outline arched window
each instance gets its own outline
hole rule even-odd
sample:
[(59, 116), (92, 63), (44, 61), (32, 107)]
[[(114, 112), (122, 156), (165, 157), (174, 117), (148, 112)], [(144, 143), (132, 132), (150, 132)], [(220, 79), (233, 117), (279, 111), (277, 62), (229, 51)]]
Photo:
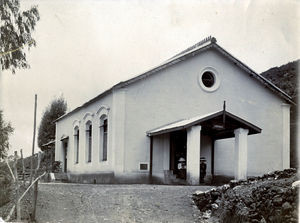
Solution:
[(74, 143), (75, 159), (75, 163), (79, 163), (79, 128), (77, 125), (74, 129)]
[(107, 148), (108, 130), (108, 120), (106, 115), (102, 115), (100, 118), (100, 140), (99, 146), (100, 144), (100, 153), (99, 151), (100, 157), (100, 161), (107, 161)]
[(88, 121), (86, 124), (86, 146), (87, 162), (91, 162), (92, 158), (92, 125), (91, 121)]

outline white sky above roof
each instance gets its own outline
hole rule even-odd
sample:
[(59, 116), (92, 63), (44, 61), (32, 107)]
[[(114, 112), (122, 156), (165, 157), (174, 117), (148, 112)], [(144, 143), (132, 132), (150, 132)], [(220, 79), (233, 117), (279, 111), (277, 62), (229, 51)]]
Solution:
[(152, 67), (156, 66), (188, 47), (198, 42), (209, 35), (216, 37), (218, 44), (238, 59), (255, 71), (259, 73), (272, 67), (281, 65), (299, 58), (299, 2), (290, 0), (284, 1), (197, 1), (135, 1), (75, 0), (20, 0), (25, 9), (34, 4), (38, 5), (41, 17), (35, 32), (37, 47), (33, 49), (27, 54), (31, 69), (27, 70), (18, 70), (15, 76), (8, 72), (3, 72), (0, 77), (0, 106), (4, 111), (5, 119), (10, 121), (16, 130), (10, 140), (11, 146), (10, 155), (15, 150), (22, 148), (27, 157), (31, 152), (33, 121), (34, 93), (38, 93), (38, 106), (37, 125), (38, 127), (44, 109), (54, 97), (63, 94), (68, 103), (69, 111), (77, 107), (117, 83), (133, 77)]

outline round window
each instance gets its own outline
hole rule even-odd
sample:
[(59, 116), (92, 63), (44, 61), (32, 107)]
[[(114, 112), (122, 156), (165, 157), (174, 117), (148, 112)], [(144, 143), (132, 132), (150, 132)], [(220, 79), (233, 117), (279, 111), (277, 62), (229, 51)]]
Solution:
[(203, 73), (202, 78), (202, 82), (204, 85), (204, 86), (209, 88), (213, 86), (215, 84), (215, 80), (214, 76), (212, 72), (207, 71)]
[(218, 73), (215, 69), (211, 67), (207, 67), (199, 74), (198, 78), (198, 82), (200, 86), (203, 90), (208, 92), (212, 92), (218, 89), (220, 85), (220, 79)]

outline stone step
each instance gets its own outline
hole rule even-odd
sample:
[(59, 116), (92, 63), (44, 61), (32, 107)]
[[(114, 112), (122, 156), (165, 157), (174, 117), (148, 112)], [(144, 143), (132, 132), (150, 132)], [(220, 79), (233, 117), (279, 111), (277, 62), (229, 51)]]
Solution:
[(186, 183), (186, 181), (177, 177), (178, 176), (174, 174), (173, 171), (174, 170), (164, 170), (165, 183), (166, 182), (168, 184), (174, 184), (185, 185)]

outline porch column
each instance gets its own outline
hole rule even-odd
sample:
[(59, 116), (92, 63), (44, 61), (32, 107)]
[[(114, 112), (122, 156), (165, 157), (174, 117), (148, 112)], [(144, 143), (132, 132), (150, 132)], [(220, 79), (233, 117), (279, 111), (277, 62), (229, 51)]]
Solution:
[(246, 179), (247, 177), (247, 138), (249, 130), (247, 129), (239, 128), (234, 131), (235, 137), (234, 159), (235, 164), (234, 167), (235, 180)]
[(200, 179), (200, 150), (201, 130), (201, 126), (193, 126), (188, 129), (187, 130), (187, 183), (191, 185), (199, 185)]
[(288, 104), (282, 104), (282, 109), (283, 133), (283, 137), (282, 156), (282, 169), (286, 169), (290, 168), (290, 105)]

